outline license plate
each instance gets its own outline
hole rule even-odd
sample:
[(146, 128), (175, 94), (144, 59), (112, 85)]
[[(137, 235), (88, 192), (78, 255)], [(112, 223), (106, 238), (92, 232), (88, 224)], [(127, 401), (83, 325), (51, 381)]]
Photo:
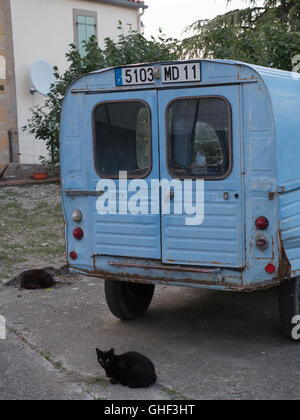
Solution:
[(162, 75), (162, 83), (175, 83), (194, 82), (201, 81), (201, 67), (200, 63), (181, 63), (183, 64), (162, 65), (161, 71)]
[(154, 84), (156, 79), (156, 78), (161, 79), (162, 84), (173, 83), (201, 82), (201, 64), (192, 62), (190, 63), (184, 63), (165, 65), (161, 65), (160, 77), (155, 66), (142, 66), (118, 68), (115, 71), (116, 86), (128, 86)]
[(121, 68), (115, 69), (116, 86), (130, 86), (135, 85), (154, 84), (155, 80), (154, 66), (139, 66), (135, 67)]

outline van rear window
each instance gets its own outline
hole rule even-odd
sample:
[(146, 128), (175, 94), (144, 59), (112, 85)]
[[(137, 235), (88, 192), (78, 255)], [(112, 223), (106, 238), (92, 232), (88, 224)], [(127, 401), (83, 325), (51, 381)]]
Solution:
[(144, 102), (138, 101), (128, 101), (124, 102), (112, 102), (102, 103), (97, 106), (94, 111), (95, 160), (95, 164), (98, 175), (102, 177), (118, 177), (120, 171), (127, 171), (129, 178), (141, 178), (145, 177), (149, 174), (152, 165), (151, 146), (151, 122), (150, 109)]
[(231, 113), (229, 104), (223, 99), (218, 97), (205, 97), (201, 98), (181, 99), (172, 102), (169, 106), (167, 112), (168, 167), (170, 172), (174, 177), (189, 178), (224, 178), (230, 169), (231, 161)]

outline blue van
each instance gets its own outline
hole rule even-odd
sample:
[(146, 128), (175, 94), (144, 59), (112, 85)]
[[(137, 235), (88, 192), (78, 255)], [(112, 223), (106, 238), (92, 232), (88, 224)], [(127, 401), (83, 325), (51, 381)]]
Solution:
[[(104, 278), (107, 302), (112, 313), (120, 319), (129, 320), (141, 316), (149, 307), (156, 284), (183, 286), (242, 292), (248, 292), (280, 286), (280, 317), (284, 332), (295, 341), (300, 341), (300, 261), (300, 75), (231, 61), (211, 60), (188, 61), (145, 64), (106, 69), (85, 75), (70, 86), (63, 102), (61, 130), (61, 172), (63, 208), (66, 225), (66, 246), (70, 269), (88, 276)], [(198, 224), (189, 216), (201, 201), (203, 215), (198, 217)], [(185, 201), (180, 211), (180, 185)]]

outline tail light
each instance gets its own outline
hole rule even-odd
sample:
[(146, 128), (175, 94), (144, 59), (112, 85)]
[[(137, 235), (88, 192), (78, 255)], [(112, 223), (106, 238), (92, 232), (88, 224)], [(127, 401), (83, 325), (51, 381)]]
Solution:
[(269, 222), (267, 218), (263, 216), (261, 216), (256, 219), (255, 224), (256, 228), (260, 230), (265, 230), (269, 226)]
[(76, 260), (78, 257), (77, 253), (75, 251), (71, 251), (69, 255), (72, 260)]
[(267, 239), (263, 238), (260, 238), (256, 240), (256, 245), (259, 249), (263, 250), (267, 248), (268, 248), (268, 243)]
[(272, 264), (268, 264), (265, 268), (266, 272), (270, 274), (273, 274), (275, 271), (275, 266)]
[(75, 230), (74, 228), (73, 234), (74, 238), (78, 240), (81, 240), (83, 238), (84, 234), (83, 230), (80, 228), (76, 228)]

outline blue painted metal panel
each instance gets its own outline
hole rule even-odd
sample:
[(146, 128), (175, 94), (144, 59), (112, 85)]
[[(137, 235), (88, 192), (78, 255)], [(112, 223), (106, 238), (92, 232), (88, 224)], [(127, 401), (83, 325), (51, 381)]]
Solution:
[[(65, 235), (67, 248), (68, 252), (75, 249), (78, 254), (77, 264), (83, 269), (90, 269), (90, 245), (93, 235), (91, 227), (90, 220), (88, 216), (89, 212), (88, 200), (82, 196), (75, 199), (65, 196), (65, 190), (87, 190), (87, 179), (86, 174), (89, 161), (85, 152), (85, 145), (82, 140), (84, 137), (82, 120), (80, 117), (80, 110), (84, 107), (85, 99), (83, 96), (76, 96), (66, 95), (64, 102), (64, 106), (62, 110), (62, 120), (60, 138), (61, 172), (61, 181), (63, 194), (62, 199), (64, 217), (66, 222), (65, 227)], [(73, 236), (73, 230), (79, 226), (71, 220), (72, 211), (76, 208), (80, 210), (84, 216), (80, 226), (84, 231), (84, 238), (80, 241), (76, 241)]]
[(280, 195), (280, 215), (281, 237), (284, 245), (285, 251), (288, 257), (294, 275), (299, 275), (300, 265), (300, 190), (298, 189)]
[[(142, 214), (134, 215), (129, 213), (125, 214), (120, 214), (119, 207), (120, 202), (119, 197), (121, 191), (118, 180), (116, 180), (117, 191), (116, 200), (116, 214), (101, 215), (97, 212), (96, 205), (97, 198), (90, 198), (90, 203), (89, 214), (92, 221), (93, 231), (93, 255), (106, 255), (130, 257), (146, 257), (156, 259), (161, 258), (160, 218), (160, 214)], [(87, 122), (85, 130), (88, 141), (87, 148), (89, 152), (88, 175), (88, 189), (95, 190), (98, 183), (101, 178), (95, 171), (93, 144), (93, 137), (91, 119), (92, 112), (96, 105), (103, 102), (112, 101), (142, 100), (148, 104), (151, 111), (152, 137), (152, 169), (146, 180), (148, 189), (140, 189), (142, 199), (149, 209), (151, 205), (150, 196), (148, 192), (150, 189), (151, 179), (159, 179), (158, 152), (157, 117), (157, 108), (156, 91), (139, 92), (129, 93), (97, 94), (88, 96), (86, 100), (86, 107), (84, 111), (85, 119)], [(134, 193), (135, 192), (128, 192), (128, 201)], [(126, 188), (128, 189), (129, 180), (127, 180)]]
[[(223, 86), (198, 89), (183, 89), (179, 91), (170, 90), (159, 92), (158, 100), (159, 104), (160, 136), (161, 177), (172, 180), (167, 167), (167, 148), (165, 120), (166, 108), (171, 101), (182, 98), (221, 97), (228, 101), (232, 110), (232, 137), (233, 165), (231, 173), (224, 180), (204, 180), (204, 222), (198, 226), (189, 226), (185, 225), (186, 212), (181, 215), (162, 215), (162, 242), (163, 262), (175, 264), (186, 264), (225, 267), (242, 267), (244, 263), (244, 248), (243, 233), (244, 219), (243, 215), (242, 186), (241, 143), (240, 145), (241, 133), (239, 107), (239, 86)], [(195, 197), (195, 181), (193, 181), (193, 190), (190, 195)], [(228, 200), (224, 199), (224, 194), (228, 193)]]
[[(278, 240), (278, 199), (274, 194), (271, 201), (269, 193), (276, 191), (276, 173), (277, 167), (275, 134), (271, 104), (268, 92), (262, 81), (257, 74), (258, 83), (252, 84), (246, 84), (242, 85), (243, 103), (242, 113), (243, 123), (243, 143), (245, 166), (245, 224), (246, 246), (246, 263), (247, 269), (244, 273), (243, 278), (245, 286), (253, 284), (253, 282), (264, 283), (272, 280), (276, 275), (271, 275), (266, 272), (265, 268), (267, 264), (273, 264), (278, 269), (279, 264), (280, 244)], [(255, 225), (255, 220), (260, 216), (264, 216), (270, 221), (267, 229), (263, 231), (258, 230)], [(265, 249), (261, 249), (256, 246), (257, 239), (266, 239), (269, 246)]]
[(277, 187), (281, 192), (279, 202), (280, 207), (279, 220), (281, 232), (281, 236), (286, 254), (290, 262), (293, 276), (300, 274), (300, 245), (299, 236), (300, 196), (300, 169), (299, 165), (300, 159), (300, 74), (259, 67), (255, 67), (262, 78), (267, 88), (270, 99), (272, 113), (276, 136)]

